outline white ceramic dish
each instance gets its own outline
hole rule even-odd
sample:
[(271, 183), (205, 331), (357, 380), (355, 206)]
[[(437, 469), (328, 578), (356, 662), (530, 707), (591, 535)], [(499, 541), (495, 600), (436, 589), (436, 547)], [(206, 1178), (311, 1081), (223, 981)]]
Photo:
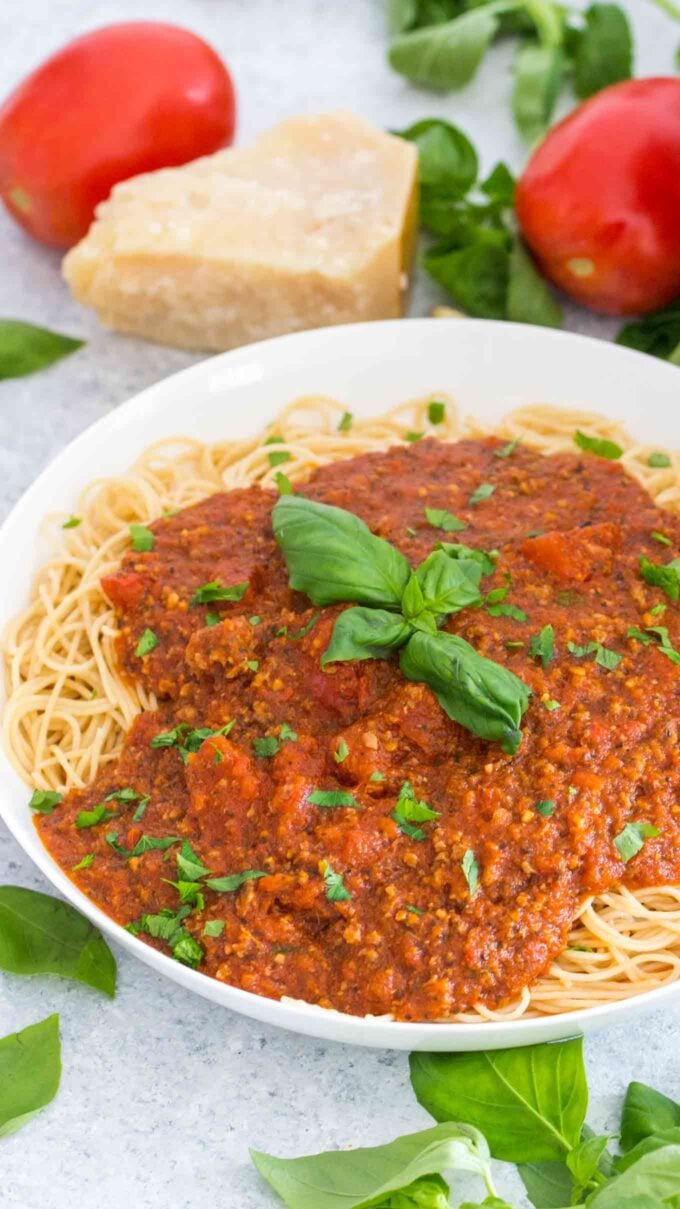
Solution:
[[(676, 367), (604, 342), (544, 329), (486, 321), (421, 319), (329, 328), (272, 340), (212, 358), (149, 388), (92, 426), (55, 458), (21, 499), (0, 530), (0, 564), (13, 572), (0, 578), (0, 629), (25, 603), (34, 571), (48, 553), (38, 536), (42, 516), (56, 509), (71, 509), (83, 485), (93, 477), (123, 471), (146, 445), (167, 434), (186, 433), (208, 440), (243, 436), (259, 430), (283, 405), (299, 395), (316, 392), (331, 394), (359, 414), (377, 413), (398, 402), (433, 391), (446, 390), (455, 396), (462, 410), (492, 422), (517, 405), (540, 402), (591, 409), (621, 420), (633, 435), (668, 448), (680, 445), (680, 374)], [(23, 849), (58, 890), (114, 940), (169, 979), (215, 1002), (264, 1022), (325, 1039), (377, 1047), (451, 1051), (501, 1047), (562, 1038), (661, 1004), (678, 993), (678, 984), (618, 1003), (565, 1015), (490, 1024), (421, 1024), (357, 1018), (296, 1003), (279, 1003), (220, 983), (174, 961), (130, 935), (85, 898), (54, 862), (39, 841), (27, 806), (28, 792), (4, 756), (0, 754), (0, 814)]]

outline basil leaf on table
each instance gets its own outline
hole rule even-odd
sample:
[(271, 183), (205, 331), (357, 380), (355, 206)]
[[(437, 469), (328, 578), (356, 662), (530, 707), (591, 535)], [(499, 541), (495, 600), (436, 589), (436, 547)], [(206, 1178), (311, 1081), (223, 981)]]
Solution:
[(114, 998), (116, 985), (116, 964), (110, 949), (97, 929), (66, 902), (36, 891), (16, 886), (0, 886), (0, 968), (12, 973), (27, 975), (49, 973), (80, 981)]
[(0, 1039), (0, 1138), (15, 1132), (30, 1120), (33, 1115), (53, 1099), (59, 1087), (61, 1072), (59, 1029), (59, 1017), (55, 1014), (38, 1023)]
[(576, 95), (583, 99), (612, 84), (632, 76), (633, 43), (630, 25), (625, 11), (618, 4), (604, 3), (594, 3), (584, 13), (585, 27), (577, 39), (573, 61), (573, 85)]
[(631, 1167), (647, 1154), (671, 1144), (680, 1144), (680, 1126), (675, 1126), (650, 1135), (644, 1138), (624, 1154), (617, 1157), (614, 1164), (614, 1174), (619, 1174)]
[(610, 1135), (594, 1135), (585, 1138), (571, 1151), (566, 1156), (566, 1164), (573, 1177), (574, 1183), (572, 1194), (572, 1202), (581, 1201), (592, 1188), (590, 1187), (592, 1179), (600, 1174), (600, 1164), (607, 1149)]
[[(291, 1159), (282, 1159), (254, 1150), (250, 1151), (253, 1164), (290, 1209), (364, 1209), (364, 1207), (390, 1205), (390, 1194), (409, 1190), (417, 1181), (431, 1179), (445, 1170), (468, 1171), (484, 1177), (488, 1174), (489, 1153), (484, 1137), (471, 1126), (449, 1122), (426, 1130), (402, 1136), (382, 1146), (328, 1152)], [(434, 1186), (442, 1191), (446, 1186), (442, 1181)], [(440, 1209), (435, 1199), (432, 1209)]]
[(373, 535), (365, 524), (351, 512), (311, 501), (296, 495), (281, 496), (272, 512), (274, 535), (282, 551), (288, 569), (290, 586), (307, 594), (314, 604), (321, 605), (350, 601), (362, 604), (398, 608), (411, 571), (408, 561), (397, 549), (384, 540)]
[(628, 1087), (622, 1112), (620, 1145), (623, 1151), (628, 1151), (646, 1138), (663, 1132), (674, 1127), (680, 1127), (680, 1104), (641, 1082), (631, 1082)]
[(582, 1038), (569, 1041), (478, 1053), (436, 1054), (414, 1053), (410, 1059), (411, 1080), (418, 1102), (438, 1120), (465, 1120), (484, 1133), (493, 1157), (518, 1164), (562, 1160), (580, 1141), (588, 1098), (582, 1051)]
[(609, 1181), (588, 1198), (588, 1206), (594, 1209), (619, 1209), (627, 1202), (636, 1206), (644, 1204), (643, 1197), (655, 1198), (664, 1203), (680, 1189), (680, 1144), (671, 1144), (646, 1154), (626, 1170)]
[(429, 274), (450, 294), (468, 314), (479, 317), (502, 319), (506, 318), (506, 299), (509, 281), (509, 259), (504, 237), (499, 233), (500, 239), (478, 239), (465, 247), (451, 248), (446, 245), (438, 245), (426, 252), (424, 259), (424, 265)]
[(563, 319), (563, 309), (554, 298), (546, 281), (541, 275), (532, 258), (519, 238), (515, 237), (510, 254), (506, 306), (507, 320), (551, 327), (560, 327)]
[(680, 303), (675, 301), (656, 312), (645, 316), (639, 320), (625, 324), (620, 330), (616, 338), (617, 343), (660, 358), (669, 360), (672, 364), (680, 365)]
[(10, 319), (0, 319), (0, 380), (26, 376), (47, 367), (74, 352), (84, 345), (84, 341), (77, 339), (22, 321)]
[(513, 5), (502, 2), (489, 4), (468, 11), (450, 21), (401, 34), (392, 43), (388, 52), (389, 64), (398, 72), (414, 82), (431, 88), (444, 90), (461, 88), (473, 78), (491, 42), (499, 29), (499, 13)]
[(321, 657), (322, 666), (337, 661), (387, 658), (408, 640), (411, 628), (402, 616), (384, 610), (356, 607), (345, 610), (336, 620), (329, 646)]
[(534, 146), (547, 132), (561, 86), (564, 70), (564, 56), (561, 45), (543, 45), (533, 42), (527, 42), (519, 48), (515, 63), (515, 84), (513, 92), (512, 107), (516, 125), (527, 143)]
[(573, 1177), (565, 1162), (551, 1161), (544, 1161), (536, 1163), (519, 1163), (517, 1169), (525, 1188), (529, 1200), (536, 1209), (562, 1209), (570, 1203), (573, 1184)]
[(400, 137), (417, 145), (419, 160), (419, 181), (422, 189), (429, 189), (459, 196), (465, 195), (476, 181), (479, 167), (476, 151), (466, 136), (459, 129), (448, 122), (440, 119), (425, 119), (414, 124), (405, 130), (397, 132)]
[(455, 635), (441, 632), (431, 635), (418, 632), (414, 634), (401, 652), (400, 667), (407, 679), (428, 684), (446, 713), (473, 733), (485, 739), (500, 742), (503, 750), (514, 755), (521, 740), (520, 722), (528, 703), (530, 691), (522, 681), (507, 669), (481, 656), (463, 639)]

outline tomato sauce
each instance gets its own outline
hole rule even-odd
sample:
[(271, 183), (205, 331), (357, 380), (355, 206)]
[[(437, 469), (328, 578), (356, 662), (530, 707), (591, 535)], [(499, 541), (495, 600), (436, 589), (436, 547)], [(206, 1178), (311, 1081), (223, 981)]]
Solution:
[[(44, 842), (66, 872), (94, 852), (94, 860), (71, 876), (89, 897), (123, 925), (180, 904), (176, 859), (180, 843), (126, 857), (143, 836), (186, 839), (212, 877), (258, 872), (233, 891), (205, 890), (181, 924), (202, 948), (198, 969), (217, 979), (271, 998), (290, 996), (359, 1015), (390, 1013), (400, 1020), (436, 1020), (479, 1003), (492, 1007), (506, 1003), (541, 974), (566, 946), (569, 928), (583, 898), (621, 882), (632, 887), (680, 881), (679, 669), (658, 647), (626, 637), (629, 626), (667, 626), (670, 640), (680, 644), (677, 604), (640, 576), (639, 555), (666, 564), (680, 545), (680, 519), (659, 509), (619, 465), (588, 455), (541, 455), (520, 445), (505, 458), (496, 439), (444, 443), (430, 440), (321, 467), (300, 490), (311, 499), (350, 509), (417, 565), (441, 539), (499, 552), (494, 572), (481, 581), (484, 592), (507, 586), (506, 609), (467, 608), (445, 623), (484, 655), (511, 668), (533, 691), (514, 758), (448, 719), (427, 686), (405, 681), (394, 659), (319, 665), (341, 606), (318, 609), (288, 587), (286, 568), (270, 529), (274, 494), (256, 487), (222, 493), (155, 523), (152, 551), (126, 554), (119, 572), (104, 581), (120, 621), (119, 658), (123, 671), (157, 694), (159, 707), (136, 718), (119, 759), (104, 765), (93, 785), (70, 793), (54, 813), (37, 821)], [(419, 825), (420, 839), (404, 833), (391, 816), (405, 780), (439, 816)], [(217, 731), (234, 722), (228, 734), (212, 734), (183, 758), (178, 746), (151, 746), (152, 738), (177, 726)], [(613, 841), (629, 822), (646, 822), (659, 829), (626, 864)], [(240, 601), (191, 604), (198, 587), (211, 582), (249, 585)], [(137, 802), (109, 801), (110, 818), (84, 829), (74, 826), (77, 816), (123, 788), (134, 789)], [(449, 535), (427, 523), (424, 508), (450, 509), (467, 527)], [(592, 642), (622, 657), (612, 670), (567, 648)], [(529, 641), (549, 624), (554, 627), (554, 657), (544, 666)], [(355, 804), (328, 808), (308, 801), (314, 791), (346, 792)], [(461, 864), (473, 852), (480, 883), (472, 895)], [(145, 629), (152, 629), (158, 645), (142, 658), (134, 652)], [(493, 495), (473, 506), (468, 499), (481, 482), (494, 485)], [(329, 872), (339, 876), (345, 895), (333, 896)], [(138, 822), (132, 817), (141, 796), (150, 799)], [(662, 532), (673, 544), (661, 546), (651, 532)]]

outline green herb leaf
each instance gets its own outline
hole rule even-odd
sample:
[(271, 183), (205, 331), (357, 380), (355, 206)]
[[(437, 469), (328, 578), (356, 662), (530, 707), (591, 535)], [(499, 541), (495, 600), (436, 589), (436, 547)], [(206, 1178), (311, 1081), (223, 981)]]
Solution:
[(71, 872), (79, 871), (90, 867), (94, 861), (95, 857), (95, 853), (89, 853), (82, 858), (78, 863), (71, 867)]
[(409, 431), (405, 434), (404, 438), (407, 442), (412, 443), (416, 443), (424, 437), (424, 432)]
[(431, 425), (438, 425), (444, 422), (446, 415), (446, 403), (436, 400), (431, 400), (428, 405), (428, 419)]
[(652, 530), (650, 536), (656, 541), (661, 544), (665, 546), (670, 546), (674, 543), (665, 535), (659, 531), (656, 530)]
[[(481, 602), (479, 583), (483, 572), (482, 563), (477, 559), (451, 558), (444, 549), (434, 550), (416, 569), (415, 577), (422, 593), (425, 608), (435, 615), (455, 613), (466, 607), (477, 605)], [(408, 616), (405, 608), (404, 613)]]
[[(620, 330), (616, 338), (618, 343), (669, 361), (674, 364), (678, 364), (680, 360), (680, 306), (676, 300), (667, 306), (638, 320), (624, 325)], [(667, 465), (670, 463), (653, 463), (649, 460), (648, 465)]]
[(570, 1204), (573, 1180), (570, 1170), (564, 1162), (554, 1162), (527, 1163), (518, 1165), (518, 1172), (524, 1185), (531, 1204), (542, 1209), (561, 1209)]
[(600, 1164), (605, 1154), (609, 1140), (609, 1135), (595, 1135), (585, 1138), (570, 1152), (566, 1156), (566, 1164), (573, 1176), (574, 1184), (572, 1195), (572, 1203), (582, 1200), (592, 1188), (592, 1180), (600, 1171)]
[(223, 586), (217, 581), (212, 581), (199, 587), (194, 593), (190, 601), (190, 607), (217, 601), (239, 602), (243, 597), (250, 585), (247, 581), (229, 586)]
[(494, 456), (505, 459), (512, 455), (520, 442), (520, 438), (515, 438), (498, 449), (494, 449)]
[(622, 1113), (620, 1145), (623, 1151), (627, 1152), (649, 1137), (680, 1126), (680, 1105), (647, 1085), (637, 1082), (631, 1082), (627, 1090)]
[(296, 742), (298, 739), (298, 735), (285, 721), (280, 728), (279, 737), (280, 741)]
[(451, 21), (402, 34), (392, 42), (388, 55), (391, 66), (398, 72), (416, 83), (435, 89), (459, 89), (473, 78), (499, 26), (498, 10), (504, 5), (488, 4), (464, 13)]
[(545, 817), (550, 817), (554, 814), (555, 808), (555, 802), (551, 800), (541, 800), (536, 803), (535, 808), (536, 812)]
[[(448, 1122), (434, 1128), (399, 1137), (387, 1144), (375, 1147), (333, 1151), (291, 1159), (281, 1159), (256, 1151), (251, 1151), (252, 1162), (289, 1209), (368, 1209), (448, 1209), (448, 1188), (438, 1174), (446, 1170), (468, 1171), (484, 1177), (488, 1170), (488, 1149), (482, 1136), (470, 1126)], [(424, 1185), (430, 1184), (436, 1195), (421, 1196)], [(408, 1194), (419, 1186), (418, 1194)]]
[(225, 922), (222, 920), (210, 920), (205, 923), (203, 930), (203, 935), (207, 937), (218, 938), (222, 935), (225, 927)]
[(355, 607), (344, 610), (335, 621), (330, 643), (321, 658), (322, 666), (339, 661), (387, 658), (408, 640), (411, 628), (401, 615), (374, 608)]
[(532, 146), (544, 136), (549, 125), (562, 82), (564, 70), (564, 54), (560, 44), (541, 44), (529, 41), (521, 45), (515, 60), (515, 83), (512, 102), (513, 113), (517, 127), (527, 143)]
[(585, 29), (577, 41), (573, 64), (573, 87), (578, 97), (585, 98), (618, 81), (630, 78), (632, 71), (633, 40), (627, 16), (623, 9), (616, 4), (599, 2), (591, 5), (585, 12)]
[(286, 450), (276, 450), (271, 452), (267, 455), (270, 467), (274, 468), (279, 465), (283, 464), (292, 459), (292, 454)]
[(550, 699), (542, 703), (547, 711), (552, 712), (560, 708), (560, 703), (554, 699)]
[(590, 436), (579, 430), (574, 433), (574, 440), (575, 444), (585, 451), (594, 453), (598, 456), (611, 460), (617, 460), (623, 455), (623, 449), (618, 444), (608, 439)]
[[(474, 184), (478, 173), (478, 159), (475, 149), (465, 135), (457, 128), (448, 122), (438, 119), (427, 119), (418, 122), (398, 134), (417, 146), (419, 158), (419, 180), (422, 190), (463, 197)], [(444, 420), (445, 404), (434, 402), (428, 407), (428, 418), (432, 424), (440, 423)], [(442, 418), (433, 420), (431, 410), (434, 406), (434, 413)]]
[(293, 488), (290, 479), (282, 472), (278, 472), (275, 476), (275, 483), (280, 496), (293, 494)]
[(372, 783), (379, 783), (385, 781), (385, 776), (381, 771), (375, 770), (370, 774), (369, 781)]
[(8, 1136), (18, 1130), (55, 1097), (60, 1083), (61, 1064), (58, 1015), (54, 1014), (42, 1021), (0, 1039), (0, 1138)]
[(466, 246), (452, 248), (449, 243), (435, 246), (426, 252), (423, 261), (425, 269), (442, 288), (452, 295), (462, 309), (470, 315), (485, 318), (505, 319), (507, 315), (507, 295), (510, 276), (508, 238), (503, 231), (488, 231), (484, 228), (476, 231)]
[[(490, 574), (494, 571), (498, 557), (498, 551), (485, 551), (471, 548), (463, 544), (442, 542), (437, 545), (436, 549), (442, 550), (452, 559), (477, 562), (480, 566), (482, 575)], [(466, 570), (466, 574), (470, 577), (470, 573)]]
[(351, 793), (344, 791), (332, 791), (314, 790), (307, 795), (307, 802), (322, 808), (330, 809), (342, 807), (350, 807), (356, 809), (361, 809), (360, 804)]
[(345, 887), (342, 875), (334, 871), (328, 862), (324, 860), (321, 865), (326, 891), (326, 896), (329, 901), (333, 902), (337, 902), (349, 900), (351, 896), (350, 892)]
[(116, 816), (116, 811), (108, 809), (103, 801), (91, 809), (81, 811), (77, 814), (75, 825), (77, 829), (85, 829), (99, 824), (108, 821)]
[(218, 613), (207, 612), (204, 619), (206, 627), (212, 628), (213, 627), (220, 624), (222, 620), (221, 616)]
[(142, 634), (135, 649), (135, 655), (140, 658), (145, 656), (155, 649), (159, 641), (156, 635), (150, 628), (146, 628)]
[(404, 556), (386, 541), (373, 535), (365, 524), (351, 512), (318, 503), (294, 495), (279, 498), (272, 515), (274, 535), (282, 551), (288, 569), (290, 586), (307, 594), (316, 605), (323, 605), (346, 601), (381, 607), (399, 607), (403, 592), (410, 575), (410, 567)]
[(479, 873), (479, 868), (472, 849), (467, 849), (461, 862), (461, 867), (466, 880), (471, 898), (475, 896), (478, 887)]
[(519, 622), (526, 622), (528, 618), (527, 614), (517, 606), (511, 603), (503, 603), (499, 604), (494, 604), (486, 606), (486, 610), (489, 615), (494, 617), (503, 616), (507, 616)]
[(471, 646), (458, 636), (440, 632), (430, 636), (419, 632), (414, 634), (400, 654), (400, 668), (408, 679), (426, 683), (435, 693), (440, 704), (447, 714), (473, 733), (485, 739), (500, 741), (504, 751), (515, 753), (521, 740), (520, 724), (531, 692), (522, 681), (507, 669), (477, 654)]
[(669, 468), (672, 464), (671, 459), (667, 454), (660, 452), (653, 452), (648, 456), (647, 463), (650, 468)]
[(343, 432), (347, 432), (351, 430), (353, 422), (353, 415), (350, 411), (345, 411), (342, 416), (337, 426), (338, 431)]
[(277, 736), (267, 736), (253, 739), (252, 744), (253, 750), (256, 755), (262, 758), (271, 758), (277, 754), (280, 749), (280, 744)]
[(488, 499), (496, 490), (495, 486), (489, 483), (482, 483), (476, 488), (470, 496), (468, 503), (473, 506)]
[(0, 379), (16, 378), (28, 375), (47, 367), (83, 347), (84, 341), (72, 338), (22, 321), (10, 319), (0, 319)]
[(546, 668), (554, 657), (554, 630), (552, 625), (548, 624), (542, 628), (538, 635), (533, 635), (530, 640), (530, 656), (541, 661), (543, 667)]
[(195, 882), (208, 875), (210, 871), (201, 860), (192, 847), (188, 840), (184, 840), (181, 849), (176, 858), (179, 879), (189, 882)]
[(424, 509), (427, 522), (432, 526), (447, 532), (454, 532), (462, 530), (466, 528), (466, 524), (449, 511), (441, 509), (435, 509), (427, 507)]
[(132, 524), (129, 526), (132, 548), (138, 552), (147, 552), (153, 550), (154, 540), (154, 534), (150, 528), (140, 524)]
[(28, 804), (30, 809), (38, 813), (45, 814), (50, 814), (61, 802), (63, 798), (62, 794), (56, 791), (35, 789)]
[(644, 822), (630, 822), (625, 825), (623, 829), (614, 839), (614, 844), (617, 849), (622, 860), (627, 863), (643, 848), (645, 839), (658, 836), (660, 833), (658, 828), (651, 824)]
[(334, 761), (339, 764), (343, 762), (349, 754), (349, 748), (347, 744), (344, 740), (341, 740), (337, 748), (334, 753)]
[(129, 854), (129, 858), (140, 856), (149, 851), (159, 850), (164, 851), (176, 844), (181, 842), (180, 837), (156, 837), (143, 835), (137, 842)]
[(644, 1155), (632, 1166), (606, 1183), (588, 1198), (588, 1209), (620, 1209), (670, 1209), (680, 1186), (680, 1144), (665, 1146)]
[(247, 882), (267, 876), (266, 872), (255, 870), (245, 870), (245, 871), (221, 877), (213, 878), (206, 878), (205, 885), (216, 892), (223, 893), (232, 893), (239, 889)]
[(66, 902), (36, 891), (16, 886), (0, 886), (0, 968), (15, 974), (55, 974), (85, 983), (114, 997), (116, 982), (116, 964), (111, 952), (99, 931), (85, 918)]
[[(549, 327), (561, 327), (563, 320), (563, 310), (554, 297), (546, 281), (541, 275), (532, 258), (519, 238), (515, 236), (510, 254), (506, 306), (507, 320)], [(512, 452), (517, 443), (515, 440), (504, 447)], [(510, 456), (500, 451), (495, 451), (496, 456)]]
[(644, 556), (640, 556), (640, 573), (643, 579), (652, 585), (660, 587), (671, 600), (677, 601), (680, 596), (680, 559), (675, 559), (663, 566), (650, 561)]
[(612, 650), (605, 647), (600, 643), (595, 641), (591, 641), (586, 644), (581, 646), (569, 641), (566, 644), (570, 653), (576, 658), (583, 658), (595, 653), (595, 663), (606, 670), (615, 670), (621, 661), (623, 656)]
[(438, 1120), (465, 1120), (483, 1132), (493, 1157), (515, 1163), (529, 1163), (563, 1159), (568, 1152), (579, 1144), (587, 1105), (587, 1088), (582, 1055), (582, 1038), (563, 1042), (475, 1053), (439, 1054), (413, 1053), (410, 1060), (412, 1084), (419, 1103)]
[(67, 521), (62, 524), (62, 529), (68, 530), (73, 529), (80, 526), (82, 522), (82, 518), (75, 516), (71, 516)]

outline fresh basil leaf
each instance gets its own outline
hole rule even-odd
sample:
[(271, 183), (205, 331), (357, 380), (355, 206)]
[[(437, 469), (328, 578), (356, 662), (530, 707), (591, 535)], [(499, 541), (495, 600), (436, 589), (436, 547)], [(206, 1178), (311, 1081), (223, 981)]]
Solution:
[(530, 656), (539, 660), (545, 669), (554, 657), (554, 629), (552, 625), (548, 624), (542, 628), (538, 635), (533, 635), (530, 640)]
[(444, 551), (449, 558), (460, 560), (470, 560), (479, 564), (482, 575), (490, 574), (494, 571), (498, 557), (498, 551), (485, 551), (471, 548), (461, 543), (450, 543), (442, 542), (437, 545), (436, 549)]
[(271, 758), (277, 754), (280, 749), (280, 743), (276, 736), (259, 737), (252, 740), (252, 745), (254, 753), (259, 757), (264, 758)]
[(291, 728), (288, 723), (285, 722), (280, 725), (279, 738), (281, 742), (297, 742), (298, 738), (298, 733)]
[(204, 864), (195, 852), (188, 840), (184, 840), (181, 848), (176, 857), (179, 879), (189, 882), (198, 881), (211, 872)]
[(562, 82), (564, 70), (564, 55), (561, 45), (553, 45), (525, 42), (519, 49), (515, 62), (515, 82), (512, 105), (515, 122), (525, 141), (532, 146), (543, 137), (549, 125)]
[(211, 603), (217, 601), (238, 602), (243, 598), (249, 586), (247, 581), (225, 587), (217, 581), (212, 581), (197, 588), (190, 601), (190, 607), (194, 607), (199, 604)]
[(598, 456), (611, 460), (617, 460), (623, 455), (623, 449), (617, 443), (605, 438), (593, 437), (577, 429), (573, 438), (576, 445), (586, 451), (591, 452)]
[(111, 997), (115, 996), (116, 964), (111, 952), (99, 931), (85, 918), (66, 902), (40, 892), (16, 886), (0, 886), (0, 968), (15, 974), (55, 974), (82, 982), (104, 992)]
[(345, 601), (368, 605), (398, 608), (411, 572), (406, 558), (386, 541), (373, 535), (365, 524), (351, 512), (311, 501), (296, 495), (279, 497), (272, 514), (274, 535), (282, 551), (288, 569), (290, 586), (307, 594), (316, 605), (324, 605)]
[(478, 560), (451, 559), (444, 550), (434, 550), (416, 570), (415, 577), (422, 591), (425, 607), (435, 614), (449, 614), (457, 612), (466, 607), (480, 603), (479, 583), (482, 575), (482, 567)]
[(410, 1058), (411, 1080), (416, 1095), (422, 1106), (438, 1120), (463, 1119), (482, 1131), (494, 1157), (516, 1163), (531, 1163), (560, 1160), (579, 1143), (587, 1105), (587, 1088), (582, 1052), (582, 1038), (563, 1042), (476, 1053), (435, 1054), (413, 1053)]
[(343, 762), (349, 754), (350, 750), (347, 744), (344, 740), (340, 740), (337, 748), (334, 753), (334, 761), (339, 764)]
[(527, 614), (517, 606), (511, 603), (502, 603), (498, 604), (493, 604), (486, 606), (486, 610), (490, 616), (498, 617), (499, 616), (507, 616), (519, 622), (526, 622), (528, 619)]
[[(251, 1151), (252, 1161), (262, 1177), (268, 1182), (289, 1209), (365, 1209), (390, 1205), (389, 1195), (410, 1187), (419, 1179), (435, 1176), (446, 1170), (467, 1171), (484, 1176), (488, 1169), (488, 1150), (484, 1138), (474, 1129), (466, 1125), (449, 1122), (427, 1130), (399, 1137), (383, 1146), (334, 1151), (291, 1159), (280, 1159), (262, 1152)], [(422, 1209), (429, 1209), (426, 1200)]]
[(154, 540), (154, 533), (146, 526), (139, 524), (131, 524), (129, 527), (132, 549), (137, 552), (147, 552), (153, 550)]
[(210, 920), (205, 923), (202, 935), (208, 937), (217, 938), (221, 936), (225, 927), (225, 921), (221, 920)]
[(338, 661), (387, 658), (408, 640), (411, 628), (402, 616), (379, 609), (355, 607), (343, 611), (336, 620), (329, 645), (321, 658), (322, 666)]
[(624, 1154), (617, 1156), (614, 1162), (614, 1174), (619, 1174), (635, 1164), (644, 1155), (670, 1144), (680, 1144), (680, 1126), (675, 1126), (647, 1136), (640, 1141)]
[(360, 805), (354, 796), (350, 793), (346, 791), (332, 791), (314, 790), (307, 795), (306, 801), (313, 805), (323, 808), (330, 809), (344, 807), (349, 807), (355, 809), (361, 809)]
[(578, 97), (585, 98), (614, 83), (632, 76), (633, 41), (628, 19), (624, 10), (617, 4), (597, 2), (591, 5), (585, 12), (585, 27), (577, 42), (573, 63), (573, 88)]
[(135, 649), (135, 655), (140, 658), (145, 656), (155, 649), (159, 641), (153, 630), (146, 628), (140, 638)]
[(535, 1209), (562, 1209), (570, 1203), (573, 1183), (571, 1172), (564, 1162), (548, 1161), (536, 1163), (523, 1163), (518, 1165), (518, 1172), (526, 1190), (528, 1198)]
[(391, 44), (388, 54), (389, 63), (398, 72), (416, 83), (435, 89), (458, 89), (467, 84), (473, 77), (499, 27), (499, 13), (506, 5), (492, 3), (465, 13), (451, 21), (401, 34)]
[(555, 804), (554, 800), (544, 799), (536, 802), (535, 807), (536, 812), (544, 817), (552, 817), (555, 810)]
[(631, 1082), (627, 1090), (622, 1113), (620, 1142), (622, 1150), (629, 1151), (646, 1138), (680, 1126), (680, 1104), (641, 1082)]
[(617, 343), (660, 358), (669, 360), (675, 364), (680, 364), (680, 304), (676, 300), (658, 311), (626, 324), (621, 328), (616, 338)]
[(54, 1098), (59, 1087), (61, 1072), (61, 1063), (58, 1015), (54, 1014), (42, 1021), (0, 1039), (0, 1138), (10, 1135), (19, 1129)]
[(468, 501), (469, 505), (474, 506), (490, 498), (494, 493), (496, 489), (495, 485), (488, 483), (481, 483), (471, 494)]
[(514, 176), (505, 163), (499, 162), (495, 166), (487, 178), (480, 183), (480, 188), (492, 201), (510, 209), (514, 206), (516, 182)]
[(479, 867), (472, 850), (468, 849), (465, 853), (461, 863), (461, 867), (467, 883), (470, 895), (470, 899), (474, 897), (478, 887), (479, 873)]
[(665, 565), (654, 564), (644, 556), (640, 556), (640, 573), (643, 579), (651, 585), (660, 587), (671, 600), (677, 601), (680, 595), (680, 559), (675, 559)]
[(129, 858), (138, 857), (149, 851), (164, 851), (176, 844), (181, 842), (179, 837), (155, 837), (146, 835), (142, 835), (133, 848), (129, 853)]
[(418, 0), (388, 0), (388, 27), (391, 35), (398, 34), (413, 27), (416, 23), (418, 11)]
[(515, 237), (510, 254), (506, 309), (508, 320), (550, 327), (561, 327), (563, 319), (563, 310), (554, 298), (546, 281), (540, 273), (534, 261), (519, 238)]
[(645, 839), (659, 836), (659, 829), (653, 825), (645, 822), (630, 822), (625, 825), (623, 829), (614, 839), (614, 844), (622, 860), (627, 863), (643, 848)]
[(63, 798), (62, 794), (56, 791), (35, 789), (28, 804), (30, 809), (38, 813), (45, 814), (51, 814), (58, 804), (60, 804)]
[(426, 252), (423, 263), (426, 270), (457, 302), (463, 310), (473, 316), (487, 318), (506, 319), (506, 304), (509, 280), (509, 254), (504, 235), (498, 243), (478, 239), (464, 247), (451, 248), (446, 245), (438, 245)]
[(84, 810), (77, 813), (75, 825), (77, 829), (85, 829), (99, 824), (108, 821), (116, 816), (116, 811), (107, 809), (105, 803), (101, 803), (89, 810)]
[(273, 468), (292, 459), (292, 455), (289, 451), (283, 450), (276, 450), (271, 452), (267, 455), (270, 467)]
[(606, 1151), (610, 1139), (610, 1135), (595, 1135), (583, 1139), (577, 1146), (566, 1155), (566, 1164), (573, 1176), (574, 1184), (572, 1195), (572, 1203), (576, 1203), (582, 1200), (589, 1191), (592, 1179), (600, 1172), (600, 1164)]
[(584, 645), (579, 645), (569, 641), (566, 645), (570, 653), (576, 658), (583, 658), (595, 653), (595, 663), (606, 670), (615, 670), (621, 661), (623, 656), (595, 641), (591, 641)]
[(446, 532), (456, 532), (466, 528), (466, 524), (449, 511), (444, 509), (438, 509), (426, 507), (424, 511), (427, 522), (433, 527), (441, 529)]
[(0, 319), (0, 380), (25, 376), (47, 367), (83, 347), (84, 341), (72, 338), (22, 321), (10, 319)]
[(282, 472), (277, 472), (275, 476), (275, 483), (280, 495), (292, 494), (293, 490), (292, 484), (289, 478)]
[(621, 1209), (625, 1205), (639, 1209), (645, 1204), (644, 1198), (656, 1198), (665, 1204), (670, 1197), (677, 1193), (680, 1186), (680, 1144), (671, 1144), (645, 1155), (625, 1171), (609, 1180), (588, 1199), (588, 1207), (594, 1209)]
[(216, 892), (223, 893), (231, 893), (241, 888), (246, 882), (267, 876), (266, 872), (255, 870), (247, 870), (242, 872), (217, 878), (206, 878), (205, 885)]
[(333, 870), (328, 861), (324, 860), (320, 863), (325, 885), (327, 899), (332, 902), (346, 901), (351, 898), (351, 894), (345, 887), (343, 878), (341, 874)]
[(448, 122), (438, 119), (426, 119), (416, 123), (405, 130), (397, 132), (399, 136), (416, 144), (419, 156), (419, 178), (421, 186), (449, 196), (453, 194), (462, 197), (469, 191), (476, 181), (478, 172), (478, 159), (475, 149), (464, 134)]
[(400, 668), (408, 679), (428, 684), (447, 714), (473, 733), (487, 740), (500, 741), (503, 750), (513, 754), (521, 741), (520, 723), (531, 692), (522, 681), (507, 669), (477, 654), (471, 646), (458, 636), (440, 632), (430, 636), (417, 631), (401, 651)]

